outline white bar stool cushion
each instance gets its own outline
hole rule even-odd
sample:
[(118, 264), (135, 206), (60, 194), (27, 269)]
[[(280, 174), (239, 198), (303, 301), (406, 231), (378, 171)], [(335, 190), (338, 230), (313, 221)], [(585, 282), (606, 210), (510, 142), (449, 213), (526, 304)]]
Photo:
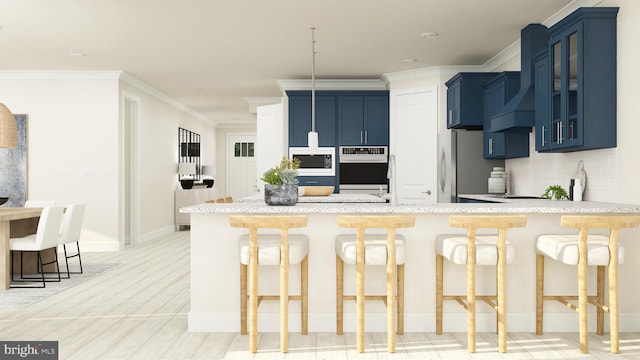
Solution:
[[(387, 234), (365, 234), (365, 265), (386, 265), (387, 261), (387, 252), (386, 248), (387, 242)], [(335, 244), (336, 254), (347, 264), (356, 264), (356, 234), (341, 234), (336, 237)], [(404, 236), (400, 234), (396, 234), (395, 247), (396, 245), (396, 264), (400, 265), (405, 263), (405, 257), (406, 249)]]
[[(467, 260), (467, 238), (466, 234), (441, 234), (436, 236), (435, 243), (435, 252), (450, 261), (456, 264), (466, 264)], [(497, 248), (498, 236), (490, 235), (477, 235), (475, 240), (476, 250), (476, 265), (496, 265), (498, 261), (498, 253)], [(509, 264), (513, 263), (515, 251), (508, 240), (506, 243), (506, 263)]]
[[(545, 255), (557, 261), (570, 265), (577, 265), (579, 258), (578, 241), (579, 243), (579, 235), (575, 234), (568, 234), (564, 235), (539, 235), (536, 241), (536, 249), (537, 253)], [(608, 246), (609, 238), (605, 235), (597, 235), (589, 234), (587, 240), (587, 264), (590, 266), (608, 266), (610, 257)], [(624, 249), (622, 245), (618, 244), (618, 263), (622, 265), (624, 258)]]
[[(261, 265), (280, 265), (280, 234), (258, 234), (258, 263)], [(289, 234), (288, 238), (289, 248), (289, 264), (299, 264), (309, 254), (309, 240), (307, 236), (303, 234)], [(249, 239), (249, 234), (244, 234), (239, 237), (240, 259), (241, 264), (245, 265), (249, 265), (250, 250)]]

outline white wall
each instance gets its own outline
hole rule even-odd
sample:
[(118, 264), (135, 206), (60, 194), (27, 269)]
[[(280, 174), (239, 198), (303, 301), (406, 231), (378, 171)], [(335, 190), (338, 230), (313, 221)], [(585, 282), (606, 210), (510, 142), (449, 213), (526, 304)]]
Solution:
[(121, 108), (124, 93), (139, 99), (140, 199), (140, 239), (147, 240), (174, 230), (174, 191), (177, 186), (178, 126), (202, 134), (202, 163), (207, 164), (214, 161), (216, 154), (216, 132), (214, 127), (201, 121), (183, 107), (131, 78), (126, 77), (129, 81), (121, 81), (122, 72), (0, 72), (0, 98), (15, 114), (28, 114), (27, 128), (28, 167), (27, 172), (27, 199), (52, 199), (63, 205), (75, 202), (85, 202), (87, 206), (82, 236), (83, 250), (115, 251), (121, 248), (122, 233), (125, 222), (122, 215), (123, 203), (124, 165), (121, 161), (123, 150), (123, 124)]
[(1, 73), (0, 98), (15, 114), (27, 114), (27, 148), (28, 154), (27, 177), (27, 199), (52, 199), (63, 205), (73, 202), (85, 202), (87, 206), (82, 239), (99, 248), (113, 250), (117, 249), (118, 219), (118, 136), (118, 73), (71, 73), (67, 74), (37, 73)]
[(140, 185), (140, 238), (143, 242), (162, 234), (174, 231), (174, 192), (176, 188), (180, 187), (177, 176), (178, 150), (178, 128), (181, 127), (201, 135), (201, 165), (211, 165), (215, 163), (216, 147), (216, 133), (215, 128), (197, 119), (182, 109), (167, 102), (165, 98), (150, 94), (127, 82), (120, 81), (120, 91), (138, 98), (139, 102), (139, 137), (138, 141)]

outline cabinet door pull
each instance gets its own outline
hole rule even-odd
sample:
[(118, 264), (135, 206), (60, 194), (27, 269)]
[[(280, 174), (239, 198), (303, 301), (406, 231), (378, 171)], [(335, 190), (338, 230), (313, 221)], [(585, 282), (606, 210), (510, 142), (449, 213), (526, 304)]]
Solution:
[(364, 133), (364, 140), (365, 138), (364, 143), (367, 144), (368, 142), (368, 131), (365, 130)]
[(563, 142), (563, 124), (559, 122), (558, 124), (559, 134), (559, 143), (562, 144)]
[(361, 131), (360, 134), (360, 141), (362, 145), (363, 142), (363, 131)]
[(320, 182), (318, 181), (306, 181), (307, 184), (317, 184)]
[(449, 110), (449, 124), (451, 125), (453, 122), (453, 110)]
[(494, 139), (490, 138), (488, 140), (488, 146), (489, 150), (488, 151), (489, 155), (492, 155), (493, 153), (493, 140)]
[(545, 127), (543, 124), (541, 127), (541, 147), (544, 147), (545, 145)]
[(569, 123), (568, 136), (568, 140), (573, 140), (574, 138), (574, 127), (573, 122), (571, 122)]

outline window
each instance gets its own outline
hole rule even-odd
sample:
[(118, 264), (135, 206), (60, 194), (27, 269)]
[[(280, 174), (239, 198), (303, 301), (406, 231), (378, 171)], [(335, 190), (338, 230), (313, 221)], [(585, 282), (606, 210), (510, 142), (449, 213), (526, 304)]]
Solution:
[(255, 146), (253, 142), (236, 142), (234, 145), (234, 157), (254, 157), (254, 148)]

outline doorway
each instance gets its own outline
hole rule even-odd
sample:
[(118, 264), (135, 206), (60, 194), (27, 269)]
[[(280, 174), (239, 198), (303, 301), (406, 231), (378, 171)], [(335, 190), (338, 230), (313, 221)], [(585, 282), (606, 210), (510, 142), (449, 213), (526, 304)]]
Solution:
[(227, 149), (228, 168), (227, 175), (227, 195), (235, 199), (255, 195), (257, 191), (257, 173), (255, 147), (256, 136), (247, 134), (229, 134)]
[(121, 251), (127, 246), (135, 243), (139, 240), (140, 212), (139, 167), (139, 98), (129, 94), (124, 94), (123, 97), (122, 117), (123, 121), (123, 142), (123, 168), (121, 212), (120, 222), (121, 226), (119, 245)]

